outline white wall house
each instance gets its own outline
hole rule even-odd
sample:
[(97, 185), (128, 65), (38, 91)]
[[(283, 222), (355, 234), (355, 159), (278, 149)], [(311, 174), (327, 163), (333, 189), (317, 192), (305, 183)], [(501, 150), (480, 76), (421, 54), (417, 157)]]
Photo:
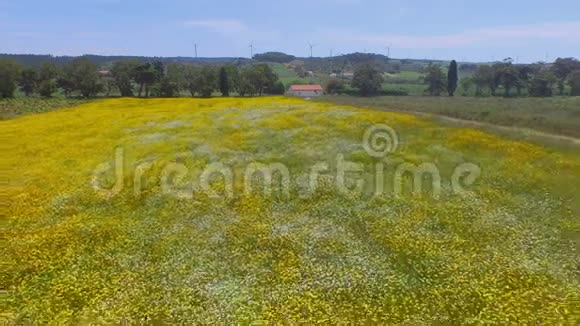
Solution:
[(323, 95), (324, 92), (322, 86), (318, 85), (291, 85), (287, 93), (289, 95), (290, 95), (307, 98), (316, 97)]
[(332, 78), (352, 79), (354, 77), (354, 73), (352, 72), (346, 72), (342, 73), (331, 73), (329, 76)]

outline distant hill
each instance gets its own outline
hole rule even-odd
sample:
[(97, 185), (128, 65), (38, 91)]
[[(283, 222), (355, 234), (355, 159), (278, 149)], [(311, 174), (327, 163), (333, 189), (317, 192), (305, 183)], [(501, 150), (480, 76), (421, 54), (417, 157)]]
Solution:
[[(355, 53), (329, 57), (309, 57), (301, 58), (279, 52), (269, 52), (260, 54), (256, 54), (252, 60), (245, 58), (222, 57), (214, 58), (174, 57), (121, 56), (85, 55), (101, 68), (109, 68), (115, 61), (131, 59), (143, 62), (160, 61), (164, 63), (211, 64), (217, 65), (230, 64), (240, 65), (252, 62), (263, 62), (283, 64), (290, 64), (294, 62), (302, 62), (304, 70), (322, 73), (345, 72), (353, 71), (355, 66), (364, 63), (370, 63), (382, 72), (397, 73), (401, 71), (421, 71), (424, 66), (430, 63), (446, 66), (449, 62), (445, 61), (412, 59), (394, 59), (380, 54), (364, 53)], [(0, 58), (10, 58), (23, 65), (37, 67), (46, 62), (51, 62), (61, 66), (74, 60), (75, 56), (61, 56), (26, 54), (0, 54)]]
[[(218, 58), (204, 58), (182, 57), (157, 57), (135, 56), (112, 56), (86, 55), (93, 62), (99, 66), (106, 68), (116, 61), (130, 59), (144, 62), (151, 61), (160, 61), (164, 63), (178, 63), (201, 64), (233, 64), (249, 62), (252, 60), (245, 58), (228, 58), (224, 57)], [(60, 65), (66, 64), (77, 58), (74, 56), (60, 56), (44, 55), (22, 54), (0, 54), (0, 58), (10, 58), (25, 66), (40, 66), (46, 62), (51, 62)]]
[(279, 52), (265, 52), (267, 53), (258, 54), (254, 55), (253, 59), (257, 61), (265, 62), (282, 63), (289, 63), (297, 58), (294, 56)]

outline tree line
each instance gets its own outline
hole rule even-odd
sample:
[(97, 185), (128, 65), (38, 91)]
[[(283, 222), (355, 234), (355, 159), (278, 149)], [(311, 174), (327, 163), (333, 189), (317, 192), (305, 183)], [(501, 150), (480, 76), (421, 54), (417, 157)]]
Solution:
[(554, 63), (547, 65), (542, 63), (522, 65), (513, 64), (512, 59), (508, 58), (500, 62), (489, 65), (479, 65), (470, 76), (464, 78), (458, 83), (457, 63), (452, 60), (447, 75), (447, 83), (445, 79), (445, 75), (439, 66), (430, 65), (426, 67), (424, 81), (427, 86), (426, 92), (430, 95), (437, 96), (446, 91), (452, 97), (459, 85), (464, 95), (468, 95), (472, 89), (476, 96), (518, 96), (547, 97), (555, 95), (566, 95), (565, 89), (567, 84), (570, 88), (569, 95), (580, 96), (580, 61), (573, 58), (558, 58)]
[[(459, 67), (456, 61), (452, 60), (449, 65), (446, 73), (439, 65), (429, 64), (423, 69), (422, 83), (426, 85), (425, 94), (433, 96), (439, 96), (444, 93), (453, 96), (459, 88), (464, 96), (471, 94), (478, 96), (520, 96), (547, 97), (555, 95), (563, 95), (580, 96), (580, 61), (574, 58), (559, 58), (552, 64), (541, 63), (521, 65), (513, 64), (512, 59), (508, 58), (503, 61), (488, 65), (465, 64)], [(356, 90), (356, 94), (361, 96), (382, 95), (402, 95), (400, 94), (385, 94), (383, 87), (384, 78), (380, 68), (372, 63), (367, 62), (359, 65), (355, 68), (350, 87)], [(348, 93), (346, 82), (339, 79), (330, 79), (325, 86), (327, 94)], [(459, 70), (469, 74), (460, 79)], [(566, 85), (569, 85), (569, 91), (566, 91)]]
[[(103, 67), (108, 65), (112, 62), (127, 60), (131, 60), (141, 62), (149, 62), (160, 61), (165, 64), (174, 63), (205, 65), (205, 64), (218, 65), (234, 64), (236, 65), (249, 63), (252, 60), (247, 58), (223, 57), (198, 57), (200, 58), (177, 56), (179, 57), (164, 57), (132, 56), (117, 56), (95, 55), (87, 54), (83, 56), (88, 58), (99, 67)], [(39, 67), (48, 62), (53, 63), (59, 66), (69, 64), (79, 56), (58, 56), (48, 55), (26, 54), (10, 54), (0, 53), (0, 60), (5, 59), (11, 59), (24, 66)]]
[(137, 96), (142, 97), (174, 97), (186, 92), (192, 96), (210, 97), (216, 92), (220, 92), (222, 96), (229, 96), (234, 93), (240, 96), (252, 96), (266, 94), (284, 94), (285, 86), (279, 81), (278, 77), (268, 64), (226, 65), (198, 65), (179, 63), (164, 63), (160, 61), (143, 62), (136, 60), (120, 60), (113, 63), (110, 70), (99, 70), (97, 65), (87, 57), (78, 57), (68, 64), (58, 65), (47, 61), (39, 67), (24, 67), (11, 60), (4, 59), (0, 60), (0, 98), (13, 97), (18, 89), (26, 96), (35, 96), (50, 97), (60, 91), (66, 96), (81, 96), (87, 98), (101, 94), (108, 96), (115, 94), (125, 97)]

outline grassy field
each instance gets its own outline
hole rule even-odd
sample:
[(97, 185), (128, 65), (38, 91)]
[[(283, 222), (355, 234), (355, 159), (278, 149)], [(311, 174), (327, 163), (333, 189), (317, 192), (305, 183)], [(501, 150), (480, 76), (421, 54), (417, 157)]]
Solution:
[(426, 86), (421, 83), (420, 79), (422, 74), (417, 72), (411, 71), (402, 71), (398, 74), (387, 74), (383, 83), (383, 89), (389, 91), (403, 91), (412, 96), (419, 96), (424, 94)]
[(0, 120), (9, 119), (24, 115), (46, 112), (63, 108), (77, 105), (88, 102), (89, 100), (64, 98), (52, 98), (48, 99), (40, 98), (33, 98), (19, 97), (12, 99), (0, 99)]
[[(507, 139), (473, 129), (442, 126), (410, 115), (278, 97), (250, 99), (120, 99), (101, 101), (41, 114), (0, 121), (0, 131), (5, 149), (1, 159), (8, 181), (2, 186), (7, 199), (1, 250), (3, 259), (1, 317), (6, 322), (46, 324), (231, 323), (265, 322), (431, 324), (578, 324), (580, 320), (580, 154)], [(420, 178), (427, 185), (422, 195), (412, 193), (410, 175), (396, 172), (413, 165), (428, 166), (432, 177)], [(247, 172), (258, 164), (276, 164), (271, 195), (259, 188), (269, 180)], [(364, 137), (370, 129), (390, 130), (390, 152), (382, 153), (380, 143)], [(345, 160), (363, 165), (341, 177)], [(311, 177), (314, 170), (321, 171), (314, 184)], [(221, 171), (224, 176), (201, 171)], [(288, 184), (288, 194), (278, 189)], [(435, 187), (438, 173), (442, 187)], [(287, 167), (289, 183), (283, 182)]]
[(458, 97), (450, 98), (445, 96), (439, 97), (418, 96), (402, 97), (372, 97), (328, 96), (317, 100), (321, 101), (344, 105), (354, 105), (383, 110), (422, 112), (442, 115), (454, 118), (477, 121), (506, 126), (510, 126), (528, 128), (550, 133), (580, 138), (580, 97), (528, 98), (507, 98), (491, 97), (487, 98), (471, 97)]
[(280, 63), (268, 63), (277, 76), (281, 78), (298, 78), (298, 77), (294, 71), (288, 69), (284, 64)]
[(278, 63), (268, 63), (272, 68), (278, 77), (279, 81), (281, 81), (287, 88), (291, 85), (296, 83), (297, 84), (310, 84), (308, 83), (325, 84), (320, 78), (316, 77), (312, 77), (302, 78), (298, 77), (296, 73), (292, 70), (288, 69), (284, 64)]
[(425, 90), (425, 86), (420, 84), (408, 83), (383, 83), (383, 90), (390, 91), (402, 91), (406, 92), (407, 95), (414, 96), (419, 96), (423, 95)]
[(394, 74), (387, 74), (385, 75), (385, 79), (388, 83), (389, 80), (400, 82), (417, 83), (423, 75), (422, 73), (411, 71), (401, 71), (400, 73)]

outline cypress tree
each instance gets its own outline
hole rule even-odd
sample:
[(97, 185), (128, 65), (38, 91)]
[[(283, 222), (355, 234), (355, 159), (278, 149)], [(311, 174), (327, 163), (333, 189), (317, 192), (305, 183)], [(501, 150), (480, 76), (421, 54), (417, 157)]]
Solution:
[(222, 94), (222, 96), (229, 96), (229, 84), (227, 72), (225, 68), (226, 67), (221, 67), (219, 75), (219, 85), (220, 91)]
[(458, 73), (457, 62), (454, 60), (452, 60), (449, 67), (448, 76), (448, 88), (447, 86), (449, 96), (454, 96), (454, 94), (457, 88), (458, 84)]

